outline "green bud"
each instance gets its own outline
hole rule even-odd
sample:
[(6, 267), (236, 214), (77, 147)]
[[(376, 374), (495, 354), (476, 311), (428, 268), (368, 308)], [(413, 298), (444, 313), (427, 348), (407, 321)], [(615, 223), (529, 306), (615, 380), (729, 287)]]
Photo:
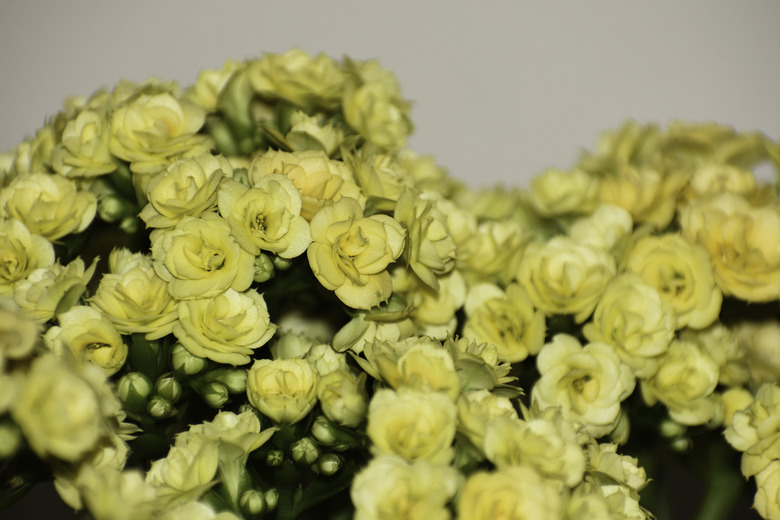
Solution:
[(262, 283), (270, 279), (274, 276), (274, 264), (270, 257), (264, 253), (260, 253), (255, 259), (255, 269), (254, 282)]
[(276, 269), (282, 271), (286, 270), (292, 265), (293, 261), (292, 259), (288, 259), (282, 258), (278, 256), (273, 256), (272, 260), (274, 265)]
[(270, 450), (266, 457), (266, 464), (270, 467), (279, 467), (283, 464), (284, 460), (284, 453), (280, 450)]
[(170, 375), (166, 376), (163, 376), (158, 379), (155, 386), (155, 393), (174, 404), (182, 397), (182, 387), (178, 380)]
[(145, 412), (147, 405), (147, 401), (152, 391), (152, 383), (147, 376), (140, 372), (132, 372), (123, 376), (119, 381), (117, 387), (117, 392), (118, 396), (125, 406), (126, 410), (132, 413), (140, 414)]
[(134, 205), (124, 198), (114, 193), (106, 193), (99, 196), (98, 201), (97, 211), (101, 219), (107, 222), (112, 223), (117, 222), (128, 216), (133, 216), (136, 212)]
[(271, 488), (265, 492), (265, 499), (267, 506), (269, 512), (274, 510), (278, 504), (279, 498), (279, 492), (277, 488)]
[(660, 428), (660, 432), (663, 437), (668, 438), (680, 437), (686, 433), (687, 427), (671, 419), (666, 419), (661, 422)]
[(22, 443), (22, 434), (19, 428), (11, 421), (0, 422), (0, 459), (4, 459), (9, 458), (15, 455)]
[(340, 470), (344, 463), (343, 457), (332, 453), (326, 453), (319, 458), (316, 465), (316, 469), (319, 473), (327, 476), (331, 476)]
[(670, 444), (671, 449), (676, 452), (681, 453), (688, 451), (691, 447), (692, 444), (690, 438), (681, 437), (672, 440)]
[(320, 455), (320, 451), (319, 447), (313, 438), (309, 437), (304, 437), (294, 442), (291, 447), (291, 454), (294, 461), (299, 464), (308, 466), (316, 462)]
[(169, 417), (175, 413), (172, 403), (161, 396), (155, 395), (150, 400), (146, 408), (149, 415), (156, 419), (164, 419)]
[(337, 431), (335, 425), (323, 415), (319, 415), (314, 421), (311, 428), (311, 432), (317, 441), (326, 446), (330, 446), (339, 442), (336, 436)]
[(253, 489), (248, 489), (242, 493), (239, 502), (239, 506), (242, 513), (245, 517), (252, 518), (257, 517), (266, 511), (266, 502), (264, 493), (261, 491)]
[(233, 179), (243, 184), (248, 187), (252, 187), (253, 185), (249, 178), (247, 168), (240, 167), (242, 168), (234, 168), (233, 173)]
[(236, 394), (245, 392), (247, 383), (247, 373), (246, 369), (234, 368), (226, 368), (218, 368), (207, 373), (205, 376), (207, 380), (221, 383), (226, 387), (230, 393)]
[(127, 216), (122, 219), (119, 224), (119, 227), (124, 233), (132, 235), (138, 232), (141, 227), (141, 220), (134, 216)]
[(227, 387), (223, 384), (217, 381), (212, 381), (202, 386), (199, 391), (207, 404), (214, 408), (220, 408), (225, 405), (229, 398), (229, 392)]
[(180, 343), (176, 343), (173, 348), (172, 353), (172, 364), (174, 372), (180, 377), (187, 376), (193, 376), (203, 371), (208, 365), (208, 360), (196, 356), (191, 353)]

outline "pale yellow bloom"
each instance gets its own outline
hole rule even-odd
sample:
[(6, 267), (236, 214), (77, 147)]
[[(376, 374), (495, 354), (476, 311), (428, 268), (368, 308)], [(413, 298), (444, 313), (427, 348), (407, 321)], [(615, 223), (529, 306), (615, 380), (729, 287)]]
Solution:
[(328, 419), (340, 425), (354, 428), (360, 424), (367, 415), (368, 404), (365, 389), (366, 377), (365, 373), (358, 377), (348, 370), (342, 369), (333, 371), (319, 378), (317, 394), (323, 412)]
[(110, 153), (108, 144), (109, 140), (108, 124), (103, 114), (90, 110), (84, 110), (66, 124), (62, 132), (61, 143), (53, 148), (51, 158), (53, 170), (67, 177), (92, 177), (110, 173), (116, 169), (117, 165)]
[(467, 436), (472, 443), (484, 452), (485, 448), (485, 438), (488, 426), (494, 418), (503, 417), (518, 421), (519, 417), (512, 403), (508, 398), (495, 395), (483, 389), (474, 391), (462, 393), (457, 403), (458, 419), (458, 431)]
[(175, 506), (197, 499), (218, 481), (215, 480), (219, 460), (218, 453), (218, 442), (207, 442), (190, 445), (183, 447), (175, 446), (171, 447), (166, 457), (153, 462), (146, 476), (146, 482), (155, 487), (158, 499), (168, 506)]
[(12, 296), (14, 285), (24, 279), (36, 269), (48, 267), (55, 262), (53, 244), (41, 236), (30, 232), (21, 221), (13, 219), (0, 218), (0, 278), (0, 295)]
[(629, 212), (620, 207), (612, 204), (600, 204), (592, 214), (575, 220), (568, 228), (568, 235), (577, 242), (589, 245), (597, 249), (611, 250), (630, 234), (633, 228), (633, 221)]
[(645, 469), (639, 466), (636, 458), (630, 456), (622, 455), (617, 452), (617, 445), (612, 443), (601, 443), (591, 442), (587, 447), (588, 462), (590, 467), (593, 470), (607, 475), (616, 481), (629, 487), (637, 491), (641, 491), (649, 482)]
[(744, 354), (751, 382), (757, 385), (766, 382), (774, 382), (780, 380), (780, 323), (774, 320), (767, 320), (763, 321), (745, 321), (736, 325), (735, 332), (738, 345), (738, 350)]
[(235, 366), (249, 363), (253, 351), (265, 344), (274, 334), (276, 327), (271, 323), (266, 303), (262, 296), (253, 289), (240, 293), (232, 289), (228, 289), (224, 292), (211, 298), (199, 298), (181, 301), (178, 306), (178, 321), (173, 325), (172, 332), (183, 346), (190, 352), (196, 356)]
[(751, 170), (728, 164), (713, 161), (700, 164), (695, 169), (686, 193), (688, 199), (704, 197), (722, 192), (728, 192), (745, 195), (750, 195), (756, 188), (756, 177)]
[(357, 87), (350, 84), (345, 91), (343, 99), (343, 109), (346, 122), (370, 143), (389, 151), (396, 151), (406, 147), (406, 138), (413, 131), (413, 126), (410, 116), (410, 105), (391, 84), (381, 81), (369, 81)]
[(315, 150), (324, 152), (328, 157), (333, 154), (344, 139), (344, 133), (342, 129), (327, 121), (324, 115), (318, 114), (310, 116), (299, 110), (290, 116), (290, 130), (285, 137), (293, 151)]
[(595, 210), (599, 202), (599, 180), (594, 176), (580, 169), (575, 169), (568, 171), (553, 169), (546, 170), (531, 181), (529, 199), (532, 207), (543, 217), (550, 218), (588, 214)]
[(741, 464), (741, 470), (744, 476), (748, 477), (753, 476), (764, 470), (772, 461), (780, 459), (780, 425), (777, 420), (780, 409), (780, 387), (775, 383), (764, 383), (757, 391), (755, 397), (749, 405), (733, 413), (731, 424), (724, 431), (725, 439), (736, 449), (743, 452)]
[[(5, 364), (7, 359), (24, 359), (30, 355), (38, 341), (41, 327), (33, 321), (10, 299), (0, 298), (0, 374), (4, 371)], [(0, 403), (6, 401), (1, 396)], [(1, 405), (0, 410), (5, 409)], [(4, 395), (0, 391), (0, 396)]]
[(119, 468), (110, 467), (95, 467), (86, 463), (79, 472), (77, 484), (77, 489), (82, 498), (84, 505), (94, 517), (109, 520), (144, 520), (158, 515), (163, 506), (162, 501), (158, 500), (155, 489), (152, 485), (145, 481), (143, 473), (138, 470), (131, 470), (123, 471)]
[(226, 84), (236, 72), (245, 68), (245, 63), (237, 62), (233, 60), (226, 60), (221, 69), (214, 69), (202, 70), (197, 77), (194, 84), (185, 92), (184, 97), (187, 101), (197, 104), (209, 111), (213, 111), (217, 109), (220, 94)]
[(56, 240), (66, 235), (83, 231), (93, 220), (97, 207), (97, 198), (90, 192), (78, 190), (75, 183), (63, 176), (43, 173), (32, 173), (27, 175), (19, 176), (12, 180), (8, 187), (0, 190), (0, 217), (11, 218), (21, 221), (31, 233), (37, 234), (52, 240)]
[(400, 294), (413, 307), (409, 316), (414, 322), (420, 335), (426, 335), (441, 341), (455, 334), (458, 323), (456, 312), (465, 304), (467, 293), (467, 288), (465, 280), (458, 270), (453, 270), (445, 275), (437, 277), (438, 291), (421, 282), (418, 277), (402, 266), (398, 266), (391, 271), (393, 279), (393, 292)]
[(308, 222), (301, 216), (302, 200), (292, 181), (280, 174), (268, 174), (260, 178), (252, 187), (227, 179), (220, 185), (218, 200), (220, 213), (225, 217), (236, 240), (247, 252), (257, 256), (262, 251), (269, 251), (287, 259), (297, 257), (305, 251), (311, 242), (311, 235)]
[(189, 430), (176, 435), (175, 445), (184, 448), (190, 446), (212, 443), (225, 444), (238, 447), (245, 456), (259, 448), (277, 431), (274, 427), (262, 430), (260, 420), (251, 410), (238, 414), (228, 411), (219, 411), (213, 420), (190, 426)]
[(340, 300), (351, 307), (362, 309), (369, 309), (388, 299), (392, 290), (391, 276), (386, 269), (402, 252), (405, 240), (404, 229), (389, 216), (379, 214), (363, 218), (363, 212), (358, 202), (350, 198), (343, 198), (325, 207), (311, 220), (312, 243), (307, 252), (310, 265), (315, 276), (324, 287), (333, 291)]
[(753, 507), (763, 518), (775, 520), (780, 518), (780, 460), (774, 460), (765, 468), (755, 476), (757, 491), (754, 500)]
[(448, 217), (448, 226), (457, 244), (457, 267), (471, 286), (483, 282), (506, 284), (516, 275), (519, 259), (530, 236), (528, 232), (515, 220), (487, 221), (472, 227), (469, 218), (462, 214), (450, 213)]
[(239, 246), (231, 236), (228, 223), (216, 214), (208, 213), (199, 218), (185, 217), (172, 229), (160, 230), (151, 236), (151, 254), (155, 271), (162, 279), (168, 282), (169, 293), (174, 297), (180, 299), (191, 299), (215, 296), (230, 288), (243, 292), (251, 285), (254, 275), (254, 257)]
[(294, 424), (304, 418), (312, 409), (317, 402), (317, 395), (318, 375), (307, 361), (296, 358), (271, 360), (265, 359), (256, 361), (249, 370), (247, 376), (247, 395), (250, 403), (266, 416), (278, 423)]

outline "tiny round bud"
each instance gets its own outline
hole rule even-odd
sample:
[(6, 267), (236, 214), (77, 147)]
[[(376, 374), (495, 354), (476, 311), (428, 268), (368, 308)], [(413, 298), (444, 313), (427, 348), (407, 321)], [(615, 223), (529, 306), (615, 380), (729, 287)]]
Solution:
[(320, 457), (316, 466), (317, 471), (323, 475), (330, 476), (339, 471), (343, 465), (344, 461), (343, 457), (332, 453), (328, 453)]
[(247, 372), (245, 369), (223, 368), (218, 368), (209, 373), (209, 379), (221, 383), (226, 386), (230, 393), (242, 393), (246, 391), (247, 379)]
[(193, 376), (203, 371), (208, 365), (208, 360), (196, 356), (192, 354), (180, 343), (176, 343), (173, 348), (172, 353), (172, 364), (174, 372), (181, 377), (184, 376)]
[(134, 216), (130, 215), (125, 217), (120, 221), (119, 226), (120, 229), (127, 234), (133, 234), (137, 233), (141, 226), (141, 220)]
[(264, 282), (272, 278), (275, 272), (273, 262), (269, 256), (261, 252), (255, 259), (255, 270), (254, 281), (260, 283)]
[(281, 271), (288, 269), (292, 264), (292, 259), (288, 259), (282, 258), (278, 256), (273, 256), (273, 264), (275, 268)]
[(163, 376), (158, 379), (155, 386), (155, 393), (174, 404), (182, 397), (182, 387), (178, 380), (170, 375), (166, 376)]
[(661, 422), (660, 427), (660, 432), (662, 436), (666, 438), (670, 438), (679, 437), (685, 434), (687, 427), (671, 419), (666, 419)]
[(239, 506), (243, 515), (246, 517), (251, 518), (258, 516), (265, 512), (266, 508), (266, 502), (264, 493), (261, 491), (253, 489), (249, 489), (243, 492), (239, 500)]
[(320, 415), (314, 421), (311, 428), (311, 432), (317, 441), (326, 446), (329, 446), (338, 443), (338, 439), (335, 435), (335, 427), (333, 423), (327, 419), (324, 415)]
[(107, 193), (99, 196), (98, 201), (97, 211), (102, 220), (111, 223), (117, 222), (126, 217), (135, 213), (135, 209), (133, 205), (123, 197), (113, 193)]
[(284, 460), (284, 453), (280, 450), (270, 450), (266, 457), (266, 464), (270, 467), (279, 467), (283, 464)]
[(143, 413), (146, 409), (148, 399), (152, 391), (152, 383), (148, 377), (140, 372), (131, 372), (121, 377), (117, 386), (117, 395), (124, 404), (127, 411), (138, 414)]
[(310, 465), (317, 461), (317, 460), (320, 455), (320, 449), (312, 437), (305, 437), (296, 441), (295, 441), (291, 447), (291, 454), (294, 461), (301, 465)]
[(265, 493), (265, 499), (269, 512), (275, 509), (278, 503), (279, 499), (279, 492), (277, 488), (270, 488)]
[(219, 381), (213, 381), (201, 387), (200, 392), (206, 403), (213, 408), (220, 408), (225, 405), (229, 398), (229, 392), (227, 387)]
[(150, 400), (146, 408), (149, 415), (156, 419), (164, 419), (170, 417), (175, 411), (171, 402), (160, 396), (154, 395)]

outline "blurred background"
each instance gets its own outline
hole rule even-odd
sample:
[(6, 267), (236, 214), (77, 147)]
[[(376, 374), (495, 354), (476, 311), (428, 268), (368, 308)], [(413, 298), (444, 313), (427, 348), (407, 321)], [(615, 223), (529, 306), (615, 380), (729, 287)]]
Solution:
[(780, 2), (769, 0), (742, 2), (711, 0), (628, 2), (621, 0), (593, 0), (586, 2), (425, 0), (297, 2), (293, 1), (183, 0), (117, 2), (94, 0), (4, 0), (0, 9), (0, 151), (6, 151), (41, 126), (46, 116), (57, 111), (67, 95), (86, 94), (124, 78), (140, 81), (153, 75), (191, 85), (200, 69), (220, 67), (226, 59), (242, 59), (298, 46), (312, 54), (324, 52), (338, 58), (345, 54), (358, 59), (376, 58), (399, 77), (405, 97), (414, 101), (412, 116), (417, 127), (409, 145), (421, 154), (433, 154), (451, 174), (476, 186), (500, 184), (527, 186), (531, 178), (549, 167), (569, 168), (582, 150), (593, 148), (600, 131), (617, 127), (627, 118), (663, 124), (675, 119), (721, 122), (745, 131), (758, 130), (780, 140)]

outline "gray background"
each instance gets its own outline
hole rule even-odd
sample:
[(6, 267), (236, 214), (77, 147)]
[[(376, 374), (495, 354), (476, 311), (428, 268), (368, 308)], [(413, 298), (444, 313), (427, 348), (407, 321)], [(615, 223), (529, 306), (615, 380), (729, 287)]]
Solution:
[(324, 1), (318, 2), (166, 0), (125, 2), (73, 0), (4, 0), (0, 9), (0, 150), (5, 151), (39, 127), (47, 114), (57, 111), (66, 95), (88, 94), (101, 86), (112, 86), (122, 77), (138, 81), (154, 75), (191, 84), (201, 68), (219, 68), (226, 59), (243, 59), (265, 51), (282, 52), (296, 45), (313, 54), (323, 51), (337, 58), (345, 54), (361, 59), (376, 58), (399, 76), (404, 95), (414, 101), (413, 117), (417, 128), (410, 145), (420, 153), (431, 154), (455, 176), (476, 185), (524, 185), (546, 167), (569, 167), (583, 148), (593, 148), (599, 131), (615, 127), (628, 117), (662, 124), (676, 118), (697, 121), (714, 120), (744, 130), (762, 130), (775, 140), (780, 138), (780, 2), (720, 0), (590, 1)]

